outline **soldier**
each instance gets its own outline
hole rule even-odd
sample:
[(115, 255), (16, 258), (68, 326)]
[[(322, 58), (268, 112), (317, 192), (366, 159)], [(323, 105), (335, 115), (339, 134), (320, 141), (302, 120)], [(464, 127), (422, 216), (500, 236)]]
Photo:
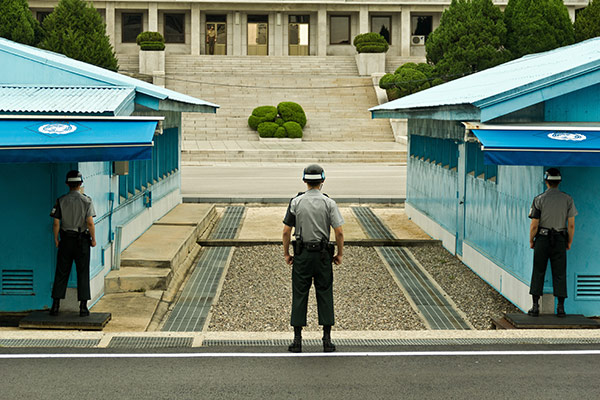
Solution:
[(66, 182), (70, 189), (69, 193), (58, 198), (50, 216), (54, 218), (53, 229), (55, 244), (58, 249), (56, 271), (52, 293), (53, 303), (49, 314), (55, 317), (58, 313), (61, 299), (65, 298), (67, 285), (72, 265), (74, 260), (76, 266), (78, 299), (80, 303), (80, 317), (89, 316), (87, 301), (91, 298), (89, 280), (90, 247), (96, 247), (95, 228), (93, 220), (95, 216), (95, 210), (91, 198), (81, 192), (81, 186), (83, 182), (82, 175), (78, 170), (72, 170), (67, 173)]
[[(320, 191), (325, 178), (324, 169), (314, 163), (304, 169), (303, 180), (307, 185), (307, 191), (299, 194), (290, 201), (284, 220), (283, 237), (284, 258), (287, 264), (293, 265), (292, 278), (292, 301), (291, 324), (294, 328), (294, 340), (287, 350), (294, 352), (302, 352), (302, 327), (306, 325), (307, 306), (309, 291), (314, 279), (317, 300), (319, 324), (323, 326), (323, 347), (325, 352), (335, 352), (335, 346), (331, 341), (331, 327), (334, 323), (333, 290), (333, 277), (332, 262), (338, 265), (342, 262), (344, 238), (342, 226), (344, 221), (335, 202)], [(334, 255), (334, 246), (329, 243), (330, 226), (334, 228), (338, 254)], [(292, 226), (295, 230), (294, 255), (290, 256), (289, 249)]]
[(562, 179), (560, 172), (557, 168), (551, 168), (546, 171), (544, 178), (547, 189), (544, 193), (536, 197), (533, 201), (529, 216), (531, 220), (530, 231), (530, 246), (534, 251), (533, 271), (531, 280), (530, 293), (533, 298), (533, 306), (527, 313), (532, 316), (539, 316), (539, 300), (542, 294), (546, 268), (549, 260), (551, 264), (554, 296), (558, 299), (556, 313), (557, 317), (565, 317), (564, 301), (567, 296), (566, 271), (567, 260), (566, 253), (571, 247), (573, 240), (575, 225), (574, 219), (577, 213), (573, 200), (569, 195), (559, 190), (558, 187)]

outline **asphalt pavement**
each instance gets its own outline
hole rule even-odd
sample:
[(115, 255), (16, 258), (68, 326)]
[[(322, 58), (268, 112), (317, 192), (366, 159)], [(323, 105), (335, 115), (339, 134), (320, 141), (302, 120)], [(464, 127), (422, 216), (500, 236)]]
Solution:
[(597, 398), (599, 351), (589, 346), (537, 346), (471, 347), (459, 346), (428, 349), (407, 347), (345, 348), (343, 352), (293, 355), (284, 349), (258, 348), (219, 348), (188, 350), (174, 349), (168, 352), (112, 351), (64, 351), (57, 354), (47, 349), (30, 349), (25, 352), (7, 349), (0, 350), (0, 369), (3, 375), (0, 399), (34, 398), (39, 399), (79, 399), (83, 398), (126, 399), (316, 399), (565, 399)]

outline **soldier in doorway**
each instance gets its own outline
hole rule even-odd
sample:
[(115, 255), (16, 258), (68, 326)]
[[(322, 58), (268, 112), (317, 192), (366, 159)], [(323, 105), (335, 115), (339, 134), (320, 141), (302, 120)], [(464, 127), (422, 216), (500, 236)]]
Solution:
[(557, 317), (565, 317), (564, 301), (567, 296), (566, 269), (567, 265), (567, 258), (566, 251), (570, 249), (573, 241), (575, 225), (574, 219), (577, 213), (573, 200), (569, 195), (559, 190), (558, 187), (562, 180), (560, 172), (557, 168), (550, 168), (545, 173), (544, 178), (547, 190), (534, 199), (529, 215), (531, 219), (530, 232), (530, 246), (534, 251), (533, 271), (531, 280), (530, 293), (533, 298), (533, 306), (527, 313), (532, 316), (539, 316), (539, 300), (543, 292), (544, 279), (549, 259), (551, 265), (554, 295), (558, 301), (556, 311)]
[[(324, 169), (314, 163), (304, 169), (303, 180), (307, 185), (307, 191), (299, 194), (290, 201), (284, 220), (283, 237), (284, 258), (287, 264), (293, 265), (292, 276), (292, 301), (291, 324), (294, 328), (294, 340), (287, 350), (294, 352), (302, 352), (302, 327), (306, 326), (307, 306), (309, 291), (314, 279), (317, 301), (319, 324), (323, 326), (323, 348), (326, 353), (335, 351), (335, 346), (331, 341), (331, 328), (334, 323), (333, 290), (333, 275), (332, 262), (338, 265), (342, 262), (344, 238), (342, 226), (344, 221), (335, 202), (320, 191), (325, 178)], [(334, 246), (329, 243), (330, 227), (334, 229), (338, 252), (334, 256)], [(294, 232), (295, 240), (293, 257), (289, 251), (292, 228), (295, 228)]]
[(96, 247), (95, 228), (93, 219), (95, 211), (91, 198), (81, 192), (81, 186), (83, 182), (82, 174), (76, 170), (67, 172), (66, 183), (70, 189), (68, 193), (58, 198), (50, 216), (54, 218), (53, 229), (55, 244), (58, 249), (56, 271), (52, 293), (53, 303), (49, 314), (55, 316), (59, 314), (60, 300), (65, 298), (70, 272), (74, 261), (76, 266), (78, 299), (80, 303), (80, 316), (89, 316), (89, 311), (86, 304), (90, 298), (89, 266), (90, 262), (90, 247)]
[(213, 26), (212, 24), (208, 26), (208, 30), (206, 36), (207, 49), (207, 53), (210, 55), (214, 55), (216, 38), (216, 33), (214, 25)]

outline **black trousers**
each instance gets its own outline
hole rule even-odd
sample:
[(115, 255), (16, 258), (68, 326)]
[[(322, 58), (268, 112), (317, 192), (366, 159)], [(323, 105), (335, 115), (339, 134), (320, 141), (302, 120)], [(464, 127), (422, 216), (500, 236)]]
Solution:
[(90, 258), (90, 244), (88, 238), (79, 234), (63, 234), (61, 231), (61, 235), (58, 249), (56, 271), (52, 293), (52, 298), (57, 299), (65, 299), (67, 286), (73, 262), (75, 262), (76, 267), (78, 299), (80, 301), (85, 301), (91, 299), (90, 288), (90, 274), (89, 270)]
[(550, 261), (551, 266), (554, 296), (567, 298), (567, 288), (566, 271), (567, 263), (566, 246), (567, 240), (566, 235), (560, 234), (544, 236), (537, 235), (534, 246), (534, 255), (533, 270), (530, 289), (530, 294), (540, 296), (543, 294), (544, 279), (548, 261)]
[(292, 277), (292, 299), (291, 322), (292, 326), (307, 326), (307, 305), (310, 288), (314, 280), (317, 303), (319, 325), (334, 325), (333, 281), (332, 257), (328, 251), (309, 252), (306, 248), (298, 255), (294, 255)]

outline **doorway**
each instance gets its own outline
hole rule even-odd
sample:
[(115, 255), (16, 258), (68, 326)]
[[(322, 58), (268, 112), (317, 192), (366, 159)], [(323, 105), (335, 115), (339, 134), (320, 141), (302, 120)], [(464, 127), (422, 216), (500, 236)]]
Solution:
[(289, 56), (309, 56), (309, 16), (307, 15), (289, 16)]
[(206, 24), (206, 54), (213, 55), (227, 55), (227, 30), (226, 15), (209, 15)]
[(247, 27), (248, 48), (247, 55), (268, 56), (268, 16), (264, 15), (249, 15)]

